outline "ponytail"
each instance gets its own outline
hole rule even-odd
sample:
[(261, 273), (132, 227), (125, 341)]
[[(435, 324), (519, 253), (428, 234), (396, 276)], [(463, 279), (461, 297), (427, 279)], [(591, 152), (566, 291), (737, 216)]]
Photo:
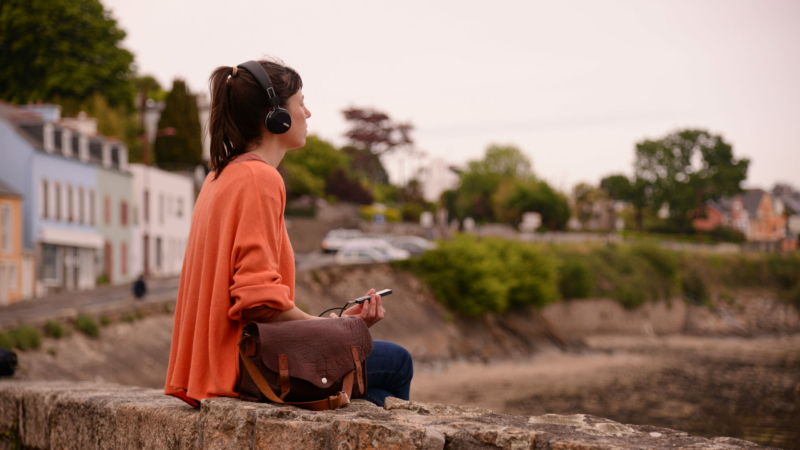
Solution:
[[(215, 172), (215, 179), (219, 177), (223, 169), (236, 157), (247, 152), (248, 148), (260, 143), (264, 126), (264, 120), (269, 108), (266, 94), (256, 80), (247, 70), (241, 69), (234, 71), (233, 67), (222, 66), (217, 68), (210, 77), (211, 107), (209, 122), (210, 146), (210, 154), (209, 169)], [(281, 62), (276, 61), (258, 61), (269, 75), (277, 94), (281, 101), (281, 107), (286, 107), (287, 99), (302, 89), (302, 81), (298, 73)]]

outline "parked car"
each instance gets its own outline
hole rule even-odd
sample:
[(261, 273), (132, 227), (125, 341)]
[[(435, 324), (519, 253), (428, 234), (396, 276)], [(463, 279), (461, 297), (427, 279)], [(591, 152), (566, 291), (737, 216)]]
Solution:
[(328, 232), (324, 238), (321, 244), (324, 253), (336, 253), (347, 241), (362, 237), (363, 235), (361, 231), (356, 229), (336, 229)]
[(391, 236), (384, 239), (395, 247), (409, 251), (413, 255), (419, 255), (428, 250), (434, 249), (437, 247), (436, 243), (417, 236)]
[(340, 264), (354, 264), (359, 263), (382, 262), (405, 259), (411, 256), (408, 251), (394, 247), (384, 240), (373, 238), (350, 239), (336, 254), (336, 262)]

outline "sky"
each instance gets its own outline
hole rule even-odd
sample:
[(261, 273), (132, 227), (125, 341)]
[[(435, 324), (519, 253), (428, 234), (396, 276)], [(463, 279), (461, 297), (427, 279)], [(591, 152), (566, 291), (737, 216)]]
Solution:
[(514, 144), (531, 159), (536, 175), (567, 191), (580, 182), (598, 183), (602, 177), (615, 173), (632, 174), (635, 144), (645, 139), (657, 139), (681, 128), (702, 128), (721, 136), (732, 145), (735, 157), (751, 159), (746, 187), (770, 188), (778, 181), (800, 186), (800, 1), (503, 1), (405, 1), (101, 0), (128, 35), (122, 44), (135, 54), (139, 73), (154, 75), (168, 90), (174, 77), (184, 78), (192, 90), (207, 92), (207, 79), (214, 68), (269, 56), (278, 57), (302, 74), (306, 106), (310, 108), (309, 131), (342, 146), (347, 126), (340, 111), (351, 106), (378, 108), (396, 120), (413, 122), (416, 147), (427, 155), (403, 163), (396, 158), (385, 162), (394, 180), (407, 178), (409, 172), (436, 157), (457, 165), (482, 157), (488, 144)]

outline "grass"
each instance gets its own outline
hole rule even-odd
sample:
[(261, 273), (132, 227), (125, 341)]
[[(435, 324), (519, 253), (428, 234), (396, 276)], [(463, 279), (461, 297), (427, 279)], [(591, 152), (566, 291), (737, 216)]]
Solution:
[(82, 314), (78, 316), (75, 322), (75, 328), (79, 331), (90, 337), (95, 338), (99, 337), (100, 332), (100, 328), (96, 321), (90, 316)]
[(41, 347), (42, 339), (41, 333), (34, 327), (24, 325), (20, 325), (15, 329), (5, 332), (0, 332), (0, 346), (10, 349), (15, 348), (24, 351), (33, 349), (37, 349)]
[(45, 327), (45, 332), (46, 336), (57, 339), (59, 339), (65, 335), (65, 330), (61, 323), (57, 321), (49, 320)]

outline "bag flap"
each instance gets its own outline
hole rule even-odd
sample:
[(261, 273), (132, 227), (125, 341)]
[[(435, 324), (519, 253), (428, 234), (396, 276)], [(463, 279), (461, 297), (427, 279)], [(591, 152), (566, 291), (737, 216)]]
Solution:
[(362, 363), (373, 350), (373, 342), (366, 323), (360, 317), (349, 317), (318, 320), (306, 320), (283, 322), (257, 323), (258, 334), (256, 338), (259, 343), (261, 362), (272, 372), (279, 372), (278, 356), (284, 354), (288, 356), (289, 376), (303, 379), (321, 388), (330, 387), (332, 383), (355, 369), (351, 347), (357, 346)]

